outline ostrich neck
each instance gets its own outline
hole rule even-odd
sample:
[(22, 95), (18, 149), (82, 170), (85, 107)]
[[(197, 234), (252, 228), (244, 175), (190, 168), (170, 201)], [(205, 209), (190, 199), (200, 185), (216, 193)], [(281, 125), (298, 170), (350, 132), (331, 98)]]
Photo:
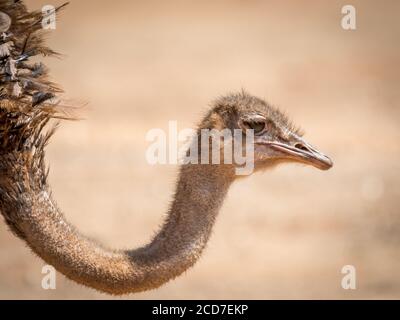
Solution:
[(109, 250), (88, 239), (77, 232), (75, 228), (66, 221), (63, 215), (57, 208), (50, 195), (50, 191), (46, 187), (38, 191), (33, 191), (29, 189), (20, 195), (20, 200), (14, 205), (4, 207), (2, 211), (21, 208), (17, 218), (13, 217), (10, 227), (17, 226), (18, 234), (27, 242), (31, 249), (47, 262), (69, 278), (84, 285), (113, 294), (119, 294), (143, 291), (155, 288), (176, 277), (193, 265), (200, 256), (209, 238), (215, 219), (230, 185), (233, 180), (232, 175), (222, 167), (209, 165), (187, 165), (181, 167), (174, 200), (169, 210), (163, 225), (158, 233), (148, 245), (138, 249), (122, 251)]

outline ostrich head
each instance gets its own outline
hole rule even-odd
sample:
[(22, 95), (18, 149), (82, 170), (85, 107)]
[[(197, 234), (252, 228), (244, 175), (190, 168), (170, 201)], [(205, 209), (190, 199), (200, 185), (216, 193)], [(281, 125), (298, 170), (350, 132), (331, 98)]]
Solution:
[[(210, 111), (201, 123), (200, 128), (222, 130), (242, 130), (244, 136), (249, 130), (253, 130), (254, 136), (253, 144), (254, 150), (254, 168), (257, 170), (269, 168), (281, 163), (294, 162), (310, 165), (322, 170), (329, 170), (333, 165), (331, 159), (313, 147), (303, 139), (301, 131), (293, 125), (286, 115), (263, 100), (250, 95), (243, 91), (243, 92), (222, 97), (215, 101), (214, 107)], [(245, 145), (243, 141), (242, 148), (242, 154), (246, 154)]]

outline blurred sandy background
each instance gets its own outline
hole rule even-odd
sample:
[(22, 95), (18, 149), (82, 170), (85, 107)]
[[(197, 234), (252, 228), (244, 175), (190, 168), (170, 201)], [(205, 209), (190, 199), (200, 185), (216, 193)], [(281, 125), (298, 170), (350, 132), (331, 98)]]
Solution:
[[(399, 91), (400, 71), (400, 1), (284, 1), (115, 1), (73, 0), (49, 40), (52, 47), (67, 56), (62, 60), (47, 59), (54, 79), (62, 85), (68, 98), (90, 101), (85, 121), (63, 124), (48, 150), (48, 161), (51, 165), (51, 181), (56, 199), (68, 218), (85, 234), (111, 246), (128, 248), (145, 244), (157, 229), (172, 193), (176, 166), (149, 166), (145, 159), (145, 133), (152, 128), (168, 129), (168, 120), (177, 120), (181, 129), (193, 126), (213, 98), (229, 91), (243, 88), (283, 108), (306, 132), (306, 139), (333, 158), (336, 167), (327, 172), (294, 165), (282, 166), (273, 171), (255, 175), (233, 186), (218, 219), (213, 236), (202, 259), (183, 276), (156, 291), (123, 297), (133, 299), (161, 298), (174, 299), (204, 298), (235, 299), (322, 298), (400, 298), (400, 164)], [(0, 223), (0, 298), (47, 299), (106, 299), (110, 297), (77, 285), (58, 274), (56, 291), (44, 291), (41, 286), (43, 262), (34, 255)], [(341, 6), (350, 3), (357, 8), (357, 31), (344, 31), (341, 27)], [(357, 290), (346, 291), (341, 288), (341, 268), (349, 263), (357, 268)], [(62, 4), (57, 0), (32, 0), (27, 2), (30, 8), (40, 8), (45, 4)]]

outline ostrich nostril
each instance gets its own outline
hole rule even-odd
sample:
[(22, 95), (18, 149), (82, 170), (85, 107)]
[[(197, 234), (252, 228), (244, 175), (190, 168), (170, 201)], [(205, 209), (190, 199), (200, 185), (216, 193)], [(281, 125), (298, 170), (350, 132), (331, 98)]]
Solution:
[(308, 148), (304, 145), (300, 143), (296, 143), (298, 144), (295, 144), (295, 148), (300, 149), (300, 150), (310, 152), (309, 148)]

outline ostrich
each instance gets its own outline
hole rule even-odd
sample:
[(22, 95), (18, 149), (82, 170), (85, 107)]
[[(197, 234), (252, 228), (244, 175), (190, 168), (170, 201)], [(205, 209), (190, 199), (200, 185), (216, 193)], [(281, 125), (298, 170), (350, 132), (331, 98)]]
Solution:
[[(56, 85), (47, 80), (47, 70), (41, 63), (29, 65), (29, 58), (38, 54), (51, 55), (57, 54), (44, 45), (39, 23), (41, 12), (29, 12), (21, 1), (1, 0), (0, 4), (3, 38), (1, 45), (7, 47), (1, 61), (0, 138), (0, 211), (11, 231), (26, 243), (33, 252), (70, 279), (80, 284), (111, 294), (126, 294), (157, 288), (178, 276), (196, 263), (205, 248), (218, 213), (229, 188), (238, 177), (235, 173), (238, 164), (185, 164), (180, 167), (175, 194), (164, 222), (156, 236), (144, 247), (131, 250), (111, 250), (87, 238), (66, 220), (53, 199), (47, 177), (48, 171), (45, 162), (45, 148), (56, 127), (47, 128), (49, 120), (70, 117), (56, 99), (59, 90)], [(305, 141), (301, 135), (284, 114), (263, 100), (242, 91), (224, 96), (216, 100), (212, 107), (199, 124), (197, 134), (203, 129), (216, 129), (243, 130), (244, 136), (250, 129), (254, 134), (254, 158), (255, 172), (270, 168), (280, 163), (295, 162), (310, 165), (323, 170), (331, 169), (332, 161)], [(11, 61), (13, 68), (7, 67)]]

